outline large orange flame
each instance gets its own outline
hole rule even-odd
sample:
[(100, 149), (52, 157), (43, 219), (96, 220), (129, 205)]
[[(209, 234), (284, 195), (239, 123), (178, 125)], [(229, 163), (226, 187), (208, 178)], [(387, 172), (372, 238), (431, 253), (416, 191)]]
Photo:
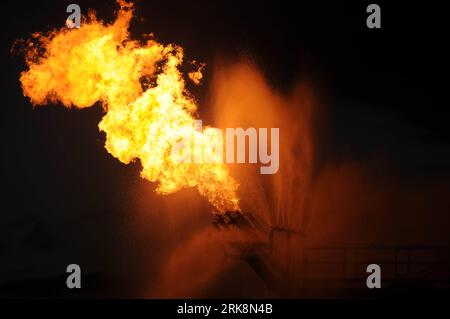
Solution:
[[(37, 33), (32, 36), (39, 41), (37, 45), (30, 41), (26, 54), (26, 61), (29, 68), (20, 75), (24, 95), (30, 98), (35, 106), (59, 101), (66, 107), (84, 108), (93, 106), (97, 101), (101, 102), (106, 113), (99, 125), (99, 129), (107, 134), (105, 146), (108, 152), (125, 164), (139, 159), (142, 165), (141, 176), (149, 181), (158, 182), (157, 192), (163, 194), (173, 193), (184, 187), (197, 187), (200, 193), (206, 197), (218, 211), (238, 209), (237, 184), (230, 175), (226, 164), (219, 162), (210, 162), (180, 163), (173, 158), (171, 151), (174, 144), (184, 138), (193, 139), (205, 154), (220, 146), (213, 128), (195, 129), (194, 125), (197, 104), (187, 91), (179, 67), (183, 59), (183, 51), (181, 47), (174, 45), (165, 46), (153, 40), (149, 40), (144, 44), (130, 39), (128, 29), (133, 13), (132, 4), (119, 0), (120, 8), (116, 19), (111, 25), (97, 20), (94, 13), (90, 13), (79, 29), (64, 28), (52, 31), (47, 34)], [(195, 79), (198, 80), (202, 77), (197, 73)]]

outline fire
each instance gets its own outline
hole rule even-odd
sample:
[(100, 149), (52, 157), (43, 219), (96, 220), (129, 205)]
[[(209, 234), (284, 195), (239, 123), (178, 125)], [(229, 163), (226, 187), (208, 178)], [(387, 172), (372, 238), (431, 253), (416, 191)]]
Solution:
[[(92, 107), (96, 102), (100, 102), (105, 112), (98, 129), (106, 134), (105, 149), (124, 164), (139, 160), (142, 166), (141, 176), (149, 181), (158, 182), (157, 192), (161, 194), (173, 193), (185, 187), (196, 187), (201, 194), (207, 198), (217, 211), (238, 209), (237, 183), (230, 175), (226, 164), (217, 162), (178, 163), (171, 154), (172, 146), (183, 138), (194, 138), (205, 154), (218, 145), (210, 126), (199, 131), (194, 128), (197, 109), (196, 102), (186, 89), (184, 80), (179, 68), (183, 60), (183, 49), (175, 45), (162, 45), (151, 38), (144, 43), (130, 39), (128, 28), (133, 15), (133, 5), (119, 0), (120, 8), (114, 23), (107, 24), (97, 19), (92, 11), (78, 29), (63, 28), (46, 34), (38, 33), (33, 34), (34, 42), (30, 41), (26, 51), (27, 70), (21, 73), (20, 80), (24, 94), (36, 105), (60, 102), (67, 107), (83, 108)], [(192, 80), (197, 83), (202, 79), (200, 70), (191, 75)]]
[(200, 84), (203, 77), (203, 73), (202, 72), (205, 66), (205, 64), (203, 63), (198, 63), (197, 61), (193, 61), (192, 64), (198, 68), (196, 71), (191, 71), (193, 72), (188, 73), (189, 78), (196, 84)]

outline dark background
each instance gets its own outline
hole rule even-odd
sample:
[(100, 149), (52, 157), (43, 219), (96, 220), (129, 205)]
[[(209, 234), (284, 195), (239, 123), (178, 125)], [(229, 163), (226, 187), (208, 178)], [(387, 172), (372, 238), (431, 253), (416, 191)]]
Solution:
[[(135, 1), (137, 18), (132, 22), (131, 33), (135, 38), (145, 32), (153, 32), (161, 43), (176, 43), (185, 48), (187, 56), (211, 65), (218, 54), (232, 59), (247, 55), (260, 66), (274, 89), (287, 92), (299, 78), (320, 89), (331, 125), (319, 148), (321, 156), (339, 161), (348, 158), (365, 158), (382, 149), (397, 173), (406, 178), (422, 177), (437, 180), (446, 180), (450, 171), (450, 134), (447, 129), (448, 39), (445, 12), (440, 2), (417, 4), (410, 2), (377, 1), (382, 11), (382, 29), (366, 28), (366, 8), (369, 2), (277, 1)], [(123, 225), (127, 218), (128, 197), (123, 190), (138, 183), (138, 165), (123, 166), (103, 149), (104, 137), (98, 133), (97, 124), (102, 115), (100, 107), (79, 111), (68, 111), (60, 106), (35, 109), (22, 94), (18, 77), (25, 67), (22, 57), (10, 54), (15, 39), (26, 38), (34, 31), (45, 31), (62, 26), (67, 16), (64, 8), (73, 1), (36, 2), (8, 1), (1, 3), (2, 21), (2, 100), (1, 104), (2, 202), (0, 214), (0, 293), (5, 296), (28, 295), (50, 296), (59, 295), (60, 281), (65, 279), (65, 265), (79, 260), (88, 270), (87, 284), (89, 293), (102, 296), (111, 293), (110, 284), (118, 278), (109, 273), (109, 266), (133, 262), (129, 248), (137, 244), (128, 241)], [(94, 8), (100, 18), (110, 21), (117, 6), (114, 1), (77, 1), (84, 15), (86, 8)], [(131, 282), (128, 287), (121, 285), (119, 296), (133, 295), (135, 283)]]

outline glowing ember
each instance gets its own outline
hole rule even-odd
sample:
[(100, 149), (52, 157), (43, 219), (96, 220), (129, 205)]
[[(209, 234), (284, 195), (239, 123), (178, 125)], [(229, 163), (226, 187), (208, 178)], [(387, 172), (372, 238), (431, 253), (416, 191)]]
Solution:
[[(197, 105), (185, 88), (185, 83), (178, 68), (183, 59), (183, 49), (175, 45), (163, 45), (153, 40), (149, 40), (144, 44), (130, 39), (128, 29), (133, 14), (132, 5), (119, 0), (120, 8), (116, 20), (110, 25), (96, 19), (95, 14), (91, 13), (78, 29), (63, 28), (46, 34), (37, 33), (32, 36), (39, 42), (38, 46), (30, 42), (26, 54), (26, 61), (29, 69), (20, 75), (24, 95), (30, 98), (35, 106), (59, 101), (66, 107), (84, 108), (93, 106), (97, 101), (101, 102), (106, 113), (99, 125), (99, 129), (107, 134), (105, 146), (108, 152), (125, 164), (139, 159), (142, 165), (141, 176), (149, 181), (158, 182), (157, 192), (163, 194), (173, 193), (184, 187), (197, 187), (200, 193), (206, 197), (218, 211), (233, 210), (238, 209), (237, 184), (229, 174), (225, 163), (180, 163), (171, 156), (171, 147), (183, 138), (192, 138), (201, 143), (204, 152), (208, 152), (216, 146), (217, 140), (211, 132), (215, 129), (206, 127), (200, 131), (195, 129), (194, 122)], [(201, 66), (198, 70), (189, 76), (196, 84), (202, 79)]]

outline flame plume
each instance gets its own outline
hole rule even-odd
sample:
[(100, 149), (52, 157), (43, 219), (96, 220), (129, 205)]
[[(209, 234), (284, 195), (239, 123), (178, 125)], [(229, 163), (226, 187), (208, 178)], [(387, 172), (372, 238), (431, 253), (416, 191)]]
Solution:
[[(128, 28), (133, 15), (133, 5), (119, 0), (120, 8), (115, 21), (109, 25), (97, 19), (92, 11), (78, 29), (63, 28), (46, 34), (38, 33), (33, 34), (34, 42), (29, 40), (26, 52), (27, 70), (21, 73), (20, 80), (24, 94), (36, 105), (60, 102), (67, 107), (83, 108), (90, 107), (100, 101), (106, 114), (99, 124), (99, 130), (106, 133), (105, 147), (110, 154), (126, 164), (139, 159), (142, 166), (141, 176), (149, 181), (158, 182), (157, 192), (161, 194), (173, 193), (185, 187), (196, 187), (218, 211), (238, 209), (237, 183), (230, 175), (226, 164), (219, 162), (178, 163), (171, 155), (172, 146), (183, 138), (189, 137), (199, 143), (203, 152), (209, 152), (216, 147), (221, 147), (212, 133), (214, 128), (207, 127), (196, 131), (194, 124), (197, 105), (187, 90), (179, 67), (183, 59), (183, 49), (175, 45), (163, 45), (151, 39), (144, 44), (130, 39)], [(197, 74), (196, 79), (202, 78)]]

